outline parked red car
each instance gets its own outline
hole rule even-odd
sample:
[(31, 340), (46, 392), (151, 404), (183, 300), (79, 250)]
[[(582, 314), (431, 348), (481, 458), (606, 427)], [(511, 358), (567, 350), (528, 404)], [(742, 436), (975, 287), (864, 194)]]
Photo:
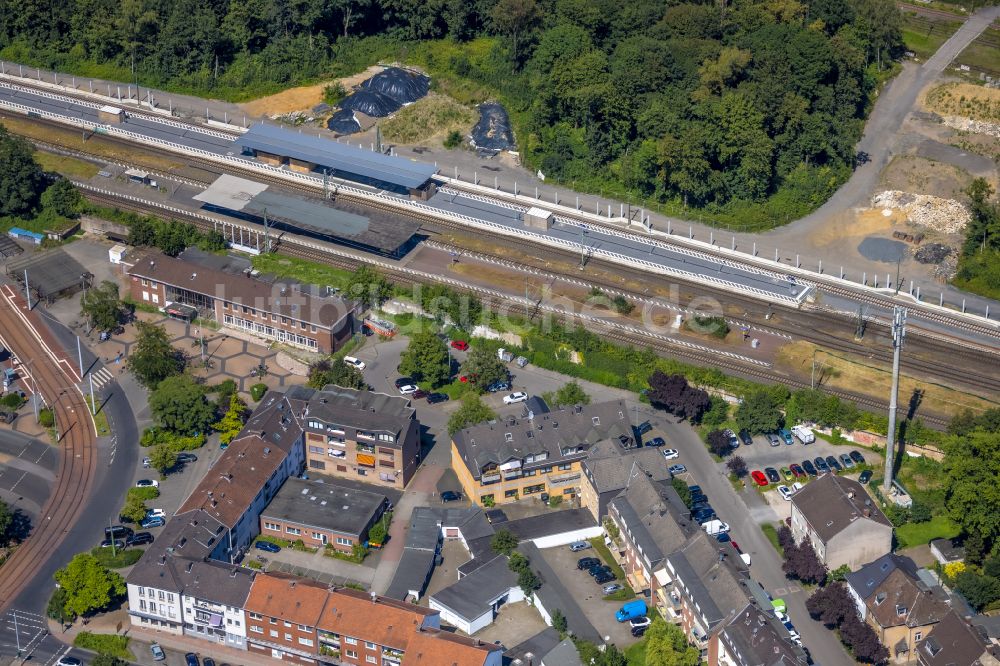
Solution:
[(762, 472), (758, 470), (754, 470), (751, 474), (752, 479), (760, 486), (763, 487), (769, 484), (768, 480)]
[(454, 340), (450, 343), (453, 348), (462, 351), (466, 351), (469, 347), (468, 343), (464, 341), (460, 340)]

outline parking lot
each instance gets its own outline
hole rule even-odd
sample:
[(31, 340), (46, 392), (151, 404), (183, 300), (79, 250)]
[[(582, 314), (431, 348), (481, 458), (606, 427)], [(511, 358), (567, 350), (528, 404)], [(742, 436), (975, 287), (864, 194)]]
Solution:
[[(593, 547), (577, 552), (573, 552), (565, 546), (540, 550), (547, 562), (560, 578), (560, 582), (579, 605), (589, 621), (602, 636), (610, 636), (610, 642), (622, 648), (639, 640), (631, 636), (629, 622), (619, 623), (615, 618), (615, 612), (625, 603), (621, 601), (607, 601), (603, 600), (602, 585), (598, 585), (586, 570), (577, 570), (577, 562), (582, 557), (599, 557)], [(624, 580), (619, 583), (627, 584)]]

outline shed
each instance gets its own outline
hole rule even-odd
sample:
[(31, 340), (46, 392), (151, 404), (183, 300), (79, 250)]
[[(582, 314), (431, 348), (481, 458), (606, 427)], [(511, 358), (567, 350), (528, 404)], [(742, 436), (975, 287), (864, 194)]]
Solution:
[(40, 245), (45, 236), (39, 233), (33, 232), (17, 227), (13, 227), (8, 231), (8, 235), (15, 240), (22, 240), (30, 242), (36, 245)]
[(132, 168), (127, 168), (124, 172), (124, 176), (131, 182), (147, 185), (152, 183), (148, 172), (147, 172)]
[(385, 337), (392, 338), (396, 333), (396, 328), (393, 323), (384, 320), (372, 318), (366, 318), (363, 323), (363, 325), (371, 330), (376, 334)]
[(551, 226), (553, 218), (552, 212), (547, 210), (536, 207), (531, 207), (524, 215), (525, 227), (543, 230), (548, 230)]
[(125, 116), (124, 110), (120, 108), (108, 105), (104, 105), (98, 109), (98, 119), (104, 123), (117, 124), (124, 122)]
[(114, 264), (120, 264), (128, 252), (128, 246), (120, 244), (111, 246), (111, 249), (108, 250), (108, 261)]

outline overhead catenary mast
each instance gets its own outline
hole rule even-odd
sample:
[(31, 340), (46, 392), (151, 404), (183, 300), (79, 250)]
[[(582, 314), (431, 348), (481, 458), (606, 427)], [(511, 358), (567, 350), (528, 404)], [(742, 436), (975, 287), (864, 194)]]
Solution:
[(905, 325), (907, 312), (905, 308), (896, 305), (894, 309), (894, 315), (892, 325), (893, 362), (892, 382), (888, 420), (888, 431), (886, 448), (885, 471), (883, 485), (883, 494), (888, 496), (893, 480), (895, 452), (896, 424), (897, 401), (898, 393), (900, 361), (900, 355), (905, 335)]

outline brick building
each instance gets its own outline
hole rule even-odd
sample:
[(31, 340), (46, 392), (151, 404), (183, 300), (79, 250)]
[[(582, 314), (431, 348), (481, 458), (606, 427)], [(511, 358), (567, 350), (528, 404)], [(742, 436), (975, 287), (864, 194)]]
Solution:
[(243, 274), (234, 274), (209, 265), (198, 253), (189, 250), (174, 258), (158, 252), (145, 252), (130, 262), (123, 261), (129, 295), (134, 301), (162, 308), (174, 303), (192, 307), (203, 317), (215, 320), (225, 328), (234, 329), (259, 338), (326, 354), (332, 353), (341, 347), (356, 331), (355, 304), (333, 295), (325, 295), (321, 288), (287, 283), (268, 283)]
[(320, 391), (299, 387), (295, 388), (296, 399), (301, 401), (301, 425), (305, 432), (307, 468), (329, 476), (351, 478), (369, 483), (386, 485), (403, 489), (416, 470), (420, 451), (420, 425), (407, 398), (372, 392), (329, 386)]
[(380, 520), (390, 501), (385, 495), (320, 481), (289, 478), (260, 515), (260, 531), (262, 535), (268, 535), (294, 542), (300, 540), (307, 546), (312, 548), (329, 546), (341, 552), (350, 553), (355, 545), (364, 543), (367, 539), (369, 528)]

